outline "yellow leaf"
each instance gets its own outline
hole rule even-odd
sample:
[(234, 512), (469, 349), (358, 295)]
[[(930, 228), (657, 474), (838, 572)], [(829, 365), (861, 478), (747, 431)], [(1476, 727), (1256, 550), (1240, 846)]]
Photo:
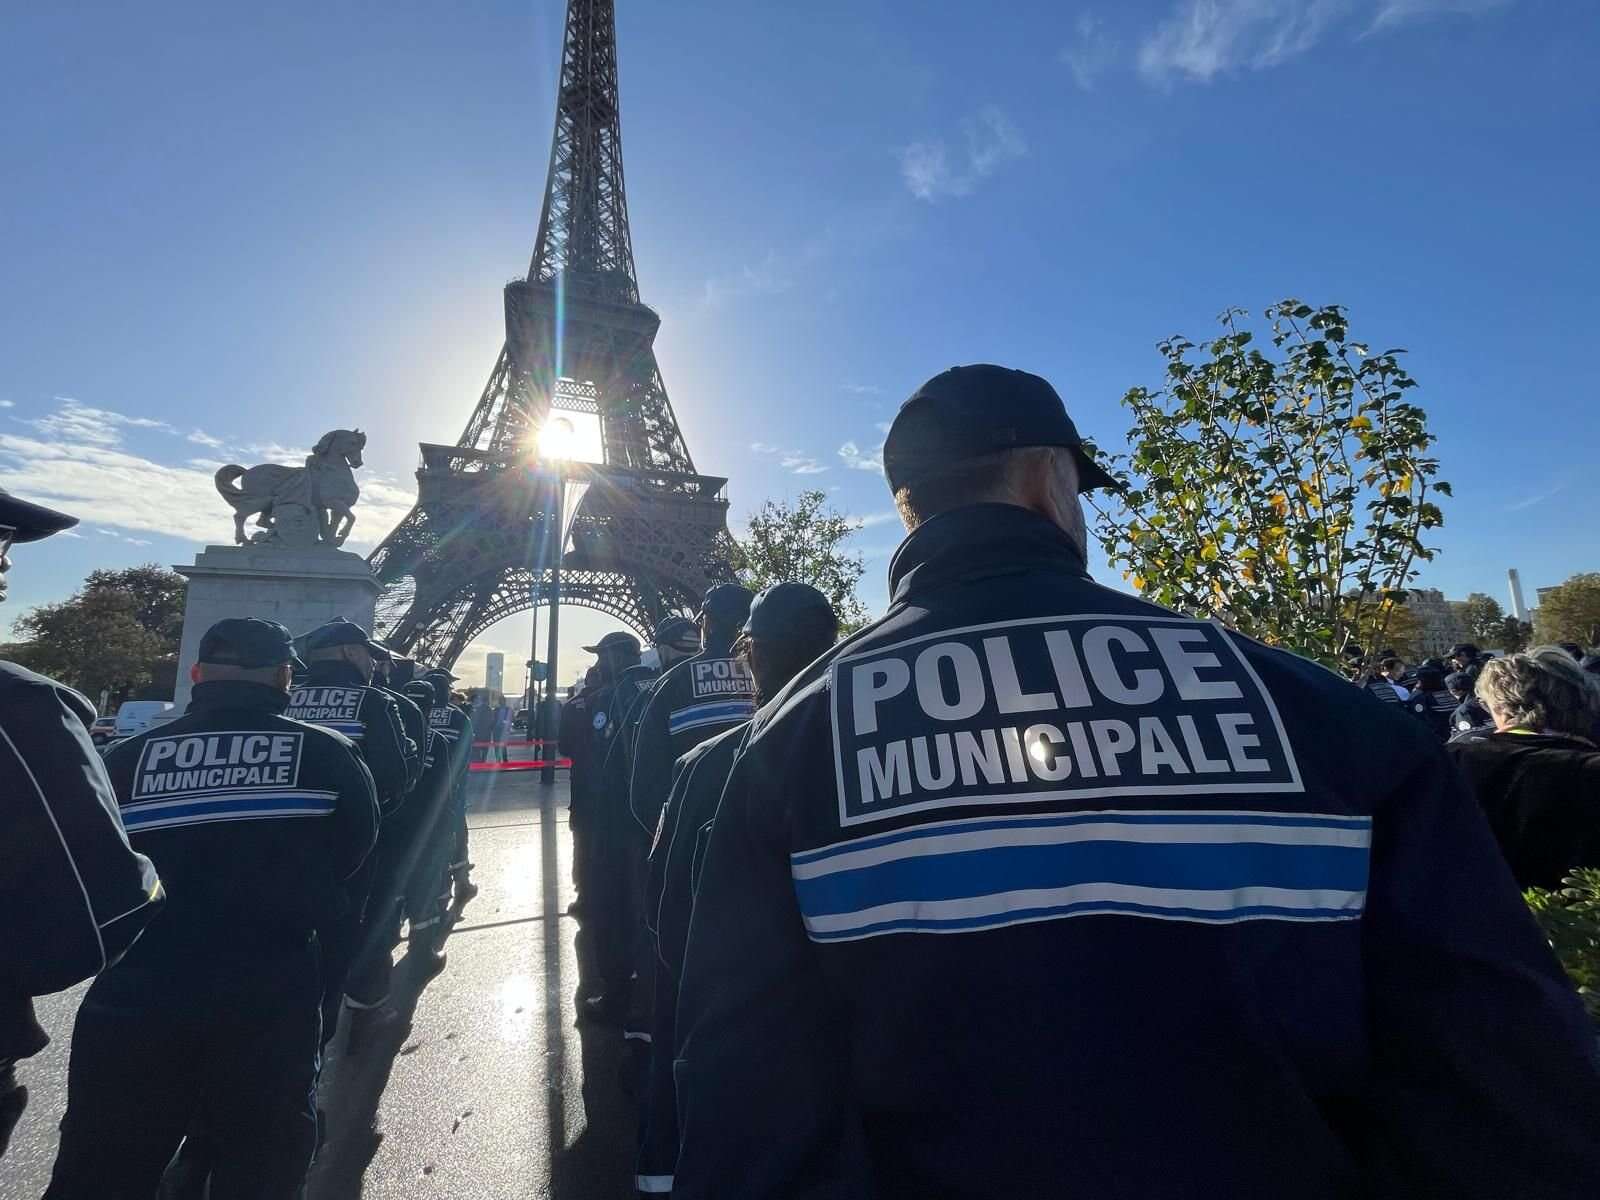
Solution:
[(1133, 586), (1136, 590), (1141, 591), (1145, 590), (1146, 586), (1146, 581), (1142, 576), (1134, 575), (1131, 580)]
[(1281, 493), (1274, 493), (1269, 498), (1269, 502), (1271, 506), (1280, 517), (1286, 516), (1289, 507), (1287, 497)]
[(1365, 431), (1374, 428), (1370, 419), (1364, 415), (1360, 415), (1351, 419), (1349, 423), (1349, 429), (1354, 430)]

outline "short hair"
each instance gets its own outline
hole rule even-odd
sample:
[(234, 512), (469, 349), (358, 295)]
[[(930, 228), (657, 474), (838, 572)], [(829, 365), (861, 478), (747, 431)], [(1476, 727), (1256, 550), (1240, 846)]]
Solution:
[(1565, 651), (1555, 646), (1539, 646), (1527, 652), (1496, 657), (1485, 663), (1475, 685), (1476, 694), (1500, 725), (1588, 737), (1600, 715), (1600, 684), (1577, 665)]
[(902, 484), (894, 493), (894, 501), (905, 527), (911, 531), (940, 513), (969, 505), (990, 502), (1005, 503), (1017, 498), (1017, 482), (1025, 472), (1044, 457), (1069, 452), (1055, 447), (1030, 446), (1001, 450), (949, 464), (934, 472), (914, 478)]
[(756, 702), (758, 707), (770, 701), (807, 667), (833, 647), (837, 636), (837, 623), (810, 625), (788, 636), (756, 638), (748, 634), (741, 635), (735, 648), (737, 654), (750, 669), (756, 685)]
[(213, 682), (230, 681), (258, 683), (275, 686), (283, 670), (291, 665), (287, 662), (264, 667), (244, 667), (232, 664), (209, 662), (202, 659), (196, 663), (202, 677), (201, 682)]
[(1403, 668), (1404, 664), (1403, 660), (1396, 657), (1386, 657), (1381, 664), (1381, 668), (1385, 672), (1395, 669)]

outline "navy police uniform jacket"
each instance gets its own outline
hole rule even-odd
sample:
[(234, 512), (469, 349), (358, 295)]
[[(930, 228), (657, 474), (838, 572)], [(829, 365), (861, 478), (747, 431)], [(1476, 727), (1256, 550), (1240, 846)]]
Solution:
[(892, 560), (889, 612), (808, 670), (756, 717), (713, 824), (690, 928), (678, 1016), (680, 1150), (673, 1196), (1116, 1197), (1592, 1197), (1600, 1193), (1600, 1091), (1591, 1026), (1516, 890), (1479, 809), (1422, 725), (1312, 663), (1090, 582), (1078, 549), (1050, 522), (1022, 508), (983, 504), (938, 515), (911, 534)]
[(366, 684), (357, 670), (347, 662), (333, 661), (312, 662), (305, 678), (293, 686), (284, 716), (336, 731), (356, 744), (374, 780), (382, 813), (388, 815), (401, 807), (419, 768), (421, 749), (407, 736), (396, 701), (386, 690)]
[(345, 899), (339, 885), (357, 871), (375, 842), (379, 820), (374, 782), (353, 742), (340, 733), (284, 717), (287, 694), (267, 685), (238, 681), (197, 683), (184, 716), (112, 746), (105, 760), (132, 846), (153, 860), (171, 895), (166, 909), (124, 959), (125, 965), (176, 971), (202, 966), (220, 954), (291, 951), (343, 918)]
[(95, 710), (81, 694), (57, 682), (12, 663), (0, 663), (0, 912), (4, 912), (5, 932), (0, 937), (0, 1059), (25, 1056), (40, 1050), (47, 1040), (34, 1020), (29, 998), (61, 990), (114, 964), (162, 905), (162, 886), (149, 859), (130, 848), (101, 758), (87, 734)]
[(421, 777), (425, 764), (427, 737), (427, 719), (421, 708), (409, 697), (391, 687), (379, 685), (378, 689), (394, 701), (404, 733), (410, 744), (405, 746), (406, 778), (406, 791), (408, 795), (416, 786)]
[(680, 758), (650, 853), (643, 912), (655, 950), (649, 1072), (641, 1112), (640, 1148), (636, 1174), (636, 1190), (646, 1193), (670, 1193), (678, 1146), (678, 1124), (673, 1064), (677, 1054), (676, 1009), (686, 941), (698, 875), (712, 821), (737, 752), (748, 727), (747, 721), (704, 742)]
[(634, 747), (628, 802), (634, 817), (647, 835), (653, 835), (669, 791), (676, 760), (700, 743), (751, 718), (754, 712), (755, 685), (747, 667), (724, 648), (710, 647), (671, 668), (657, 681), (640, 716)]

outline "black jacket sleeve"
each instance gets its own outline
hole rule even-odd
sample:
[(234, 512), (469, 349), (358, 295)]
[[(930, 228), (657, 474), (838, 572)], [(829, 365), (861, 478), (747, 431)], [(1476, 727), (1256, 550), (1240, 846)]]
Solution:
[(1370, 1119), (1372, 1195), (1537, 1196), (1547, 1200), (1600, 1196), (1600, 1079), (1593, 1026), (1517, 890), (1479, 808), (1441, 751), (1426, 755), (1375, 814), (1371, 876), (1363, 934), (1374, 1070), (1364, 1108)]
[(378, 689), (369, 689), (363, 694), (362, 711), (365, 734), (363, 749), (367, 765), (376, 788), (381, 809), (386, 814), (396, 811), (404, 801), (409, 784), (410, 770), (409, 759), (417, 754), (417, 749), (405, 732), (396, 702)]
[(747, 751), (735, 763), (716, 815), (689, 926), (677, 1018), (678, 1059), (676, 1067), (680, 1153), (671, 1195), (684, 1200), (726, 1196), (732, 1179), (742, 1200), (871, 1196), (860, 1130), (847, 1073), (850, 1056), (832, 1020), (792, 886), (784, 817), (771, 802), (781, 795), (756, 756)]
[(372, 774), (362, 754), (353, 744), (341, 739), (340, 752), (333, 755), (335, 780), (333, 785), (339, 794), (334, 815), (336, 834), (336, 857), (340, 881), (348, 880), (361, 868), (376, 842), (381, 822), (378, 791)]
[(673, 752), (668, 720), (672, 697), (679, 685), (679, 676), (670, 672), (663, 676), (641, 704), (632, 742), (632, 759), (628, 788), (628, 803), (635, 820), (647, 836), (653, 836), (670, 789), (676, 757)]
[(37, 677), (25, 682), (10, 677), (0, 682), (0, 874), (0, 911), (6, 912), (7, 929), (0, 941), (0, 988), (38, 996), (65, 988), (108, 967), (126, 951), (161, 905), (165, 896), (152, 863), (130, 848), (107, 772), (87, 733), (83, 714), (92, 711), (78, 694)]

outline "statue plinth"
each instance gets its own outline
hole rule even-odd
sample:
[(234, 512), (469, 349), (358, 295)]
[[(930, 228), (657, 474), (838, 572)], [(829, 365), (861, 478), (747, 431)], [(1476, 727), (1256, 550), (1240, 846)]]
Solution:
[(297, 548), (276, 544), (238, 546), (208, 546), (199, 553), (192, 565), (177, 565), (173, 568), (188, 579), (185, 613), (180, 645), (177, 683), (174, 699), (181, 713), (190, 693), (189, 669), (197, 657), (200, 638), (215, 621), (231, 617), (256, 617), (278, 621), (297, 636), (339, 615), (371, 630), (380, 586), (364, 559), (353, 553), (318, 544)]

